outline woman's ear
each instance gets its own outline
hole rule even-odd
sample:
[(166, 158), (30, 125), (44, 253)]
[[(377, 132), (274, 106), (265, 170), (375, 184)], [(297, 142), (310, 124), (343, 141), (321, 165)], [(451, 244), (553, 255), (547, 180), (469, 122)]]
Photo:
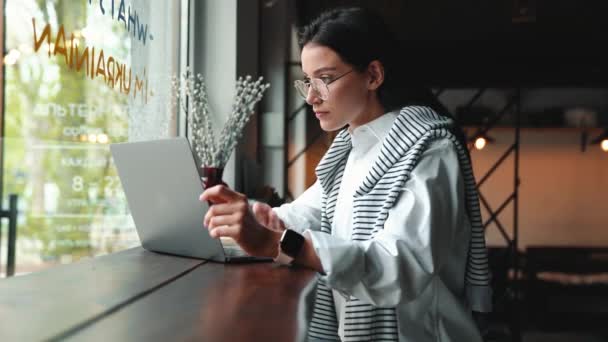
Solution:
[(375, 90), (381, 86), (384, 81), (384, 68), (381, 62), (377, 60), (373, 60), (368, 66), (367, 72), (369, 76), (368, 89), (371, 90)]

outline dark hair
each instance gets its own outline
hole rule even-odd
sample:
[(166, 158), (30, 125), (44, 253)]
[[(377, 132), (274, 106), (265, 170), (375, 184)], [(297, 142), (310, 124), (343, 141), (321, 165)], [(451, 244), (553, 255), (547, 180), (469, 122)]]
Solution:
[[(384, 82), (378, 89), (379, 100), (387, 112), (411, 105), (418, 105), (430, 107), (440, 115), (454, 119), (445, 106), (439, 102), (429, 88), (414, 84), (417, 80), (408, 77), (406, 58), (401, 55), (400, 43), (379, 15), (367, 8), (355, 7), (339, 7), (323, 12), (300, 30), (298, 42), (301, 50), (307, 43), (315, 43), (330, 48), (338, 54), (344, 62), (352, 65), (357, 70), (361, 72), (366, 70), (372, 61), (377, 60), (383, 64), (385, 71)], [(454, 133), (466, 148), (466, 142), (464, 135), (458, 127)]]
[(385, 80), (378, 90), (379, 100), (386, 110), (393, 110), (400, 106), (394, 101), (391, 90), (398, 83), (397, 74), (394, 51), (397, 47), (395, 39), (392, 34), (379, 16), (367, 9), (352, 8), (337, 8), (322, 13), (300, 32), (299, 42), (300, 48), (310, 42), (329, 47), (339, 55), (343, 61), (351, 65), (360, 72), (365, 71), (372, 60), (379, 60), (385, 68)]

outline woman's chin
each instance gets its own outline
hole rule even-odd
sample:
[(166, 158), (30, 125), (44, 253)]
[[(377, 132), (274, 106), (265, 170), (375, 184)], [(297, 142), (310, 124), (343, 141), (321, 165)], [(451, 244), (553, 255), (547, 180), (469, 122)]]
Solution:
[(341, 127), (338, 125), (336, 123), (324, 120), (320, 120), (320, 126), (322, 130), (328, 132), (332, 132), (340, 129)]

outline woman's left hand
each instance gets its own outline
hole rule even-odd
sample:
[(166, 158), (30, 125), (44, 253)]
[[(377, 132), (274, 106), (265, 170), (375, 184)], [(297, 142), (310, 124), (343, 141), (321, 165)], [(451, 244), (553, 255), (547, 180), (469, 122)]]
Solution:
[(231, 237), (241, 246), (246, 253), (253, 256), (276, 257), (278, 250), (278, 245), (281, 233), (266, 227), (257, 221), (250, 209), (246, 195), (234, 191), (223, 185), (217, 185), (203, 191), (199, 199), (202, 201), (209, 201), (214, 204), (211, 205), (204, 218), (204, 224), (209, 230), (210, 236), (214, 238), (225, 237)]

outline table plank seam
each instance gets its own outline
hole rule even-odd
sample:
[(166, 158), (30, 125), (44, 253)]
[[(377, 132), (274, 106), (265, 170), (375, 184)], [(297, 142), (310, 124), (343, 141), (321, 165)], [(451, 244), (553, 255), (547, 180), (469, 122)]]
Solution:
[(101, 320), (109, 316), (127, 306), (137, 301), (158, 290), (184, 276), (207, 262), (206, 260), (201, 260), (201, 262), (190, 268), (164, 281), (157, 285), (134, 296), (121, 303), (120, 303), (109, 309), (70, 328), (63, 332), (49, 338), (47, 341), (60, 341), (65, 339)]

